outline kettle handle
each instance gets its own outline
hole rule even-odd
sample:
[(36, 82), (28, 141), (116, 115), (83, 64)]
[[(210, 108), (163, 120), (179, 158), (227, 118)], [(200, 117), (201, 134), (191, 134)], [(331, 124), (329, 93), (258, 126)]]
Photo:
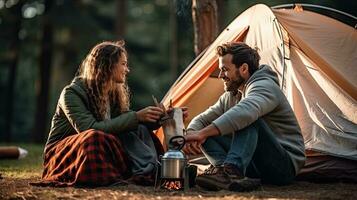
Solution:
[(174, 150), (181, 150), (184, 146), (186, 142), (185, 143), (185, 138), (182, 136), (178, 135), (176, 136), (172, 136), (174, 137), (170, 138), (169, 143)]

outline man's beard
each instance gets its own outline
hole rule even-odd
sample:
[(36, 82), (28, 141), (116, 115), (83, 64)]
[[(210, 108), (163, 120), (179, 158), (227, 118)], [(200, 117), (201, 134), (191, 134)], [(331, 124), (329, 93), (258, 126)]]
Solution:
[(237, 80), (231, 80), (227, 82), (224, 82), (224, 87), (225, 91), (227, 91), (233, 93), (233, 95), (236, 95), (238, 93), (238, 89), (245, 83), (245, 81), (242, 76), (239, 75), (241, 74), (237, 74)]

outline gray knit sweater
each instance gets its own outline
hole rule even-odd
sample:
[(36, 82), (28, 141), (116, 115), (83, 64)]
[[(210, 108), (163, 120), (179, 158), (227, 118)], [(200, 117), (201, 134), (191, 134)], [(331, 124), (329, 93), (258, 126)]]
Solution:
[(277, 75), (269, 66), (263, 64), (260, 69), (253, 74), (246, 83), (242, 92), (242, 96), (240, 100), (230, 92), (225, 92), (215, 104), (199, 115), (194, 118), (189, 124), (188, 129), (199, 130), (211, 124), (215, 125), (219, 130), (221, 135), (231, 134), (248, 126), (254, 122), (259, 118), (263, 119), (271, 128), (280, 144), (284, 147), (290, 156), (294, 166), (296, 174), (304, 165), (305, 160), (304, 147), (304, 142), (298, 122), (290, 105), (282, 91), (280, 90)]

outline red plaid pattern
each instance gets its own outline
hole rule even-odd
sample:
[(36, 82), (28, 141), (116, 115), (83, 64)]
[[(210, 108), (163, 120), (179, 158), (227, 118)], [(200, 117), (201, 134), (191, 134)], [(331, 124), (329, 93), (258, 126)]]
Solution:
[(32, 183), (32, 185), (45, 186), (103, 186), (123, 182), (123, 180), (128, 178), (129, 172), (126, 163), (128, 163), (119, 140), (113, 135), (92, 129), (68, 137), (56, 143), (46, 146), (44, 156), (44, 169), (41, 182), (37, 183)]

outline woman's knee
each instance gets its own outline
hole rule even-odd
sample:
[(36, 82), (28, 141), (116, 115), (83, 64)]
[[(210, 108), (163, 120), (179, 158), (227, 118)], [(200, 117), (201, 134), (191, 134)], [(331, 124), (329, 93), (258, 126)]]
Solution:
[(137, 132), (142, 133), (148, 133), (149, 135), (150, 131), (147, 126), (143, 125), (144, 124), (139, 124), (137, 130)]
[(90, 142), (89, 143), (102, 141), (109, 138), (114, 139), (115, 137), (115, 136), (111, 134), (105, 133), (102, 131), (97, 130), (93, 129), (88, 129), (90, 130), (85, 131), (79, 134), (83, 134), (83, 137), (82, 142), (86, 143)]

